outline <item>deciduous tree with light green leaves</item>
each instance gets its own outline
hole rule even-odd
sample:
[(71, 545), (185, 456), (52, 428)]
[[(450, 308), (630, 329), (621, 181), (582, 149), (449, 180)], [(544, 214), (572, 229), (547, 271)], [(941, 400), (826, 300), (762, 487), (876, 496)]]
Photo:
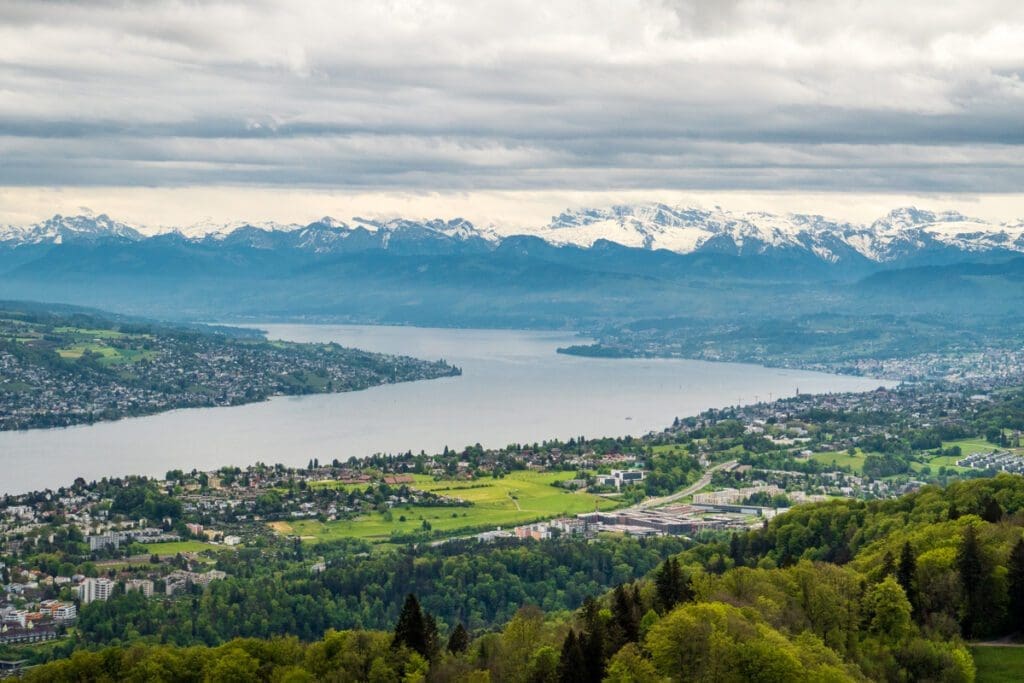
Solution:
[(893, 577), (888, 577), (871, 587), (864, 598), (864, 611), (869, 633), (896, 644), (910, 635), (912, 627), (911, 616), (911, 606), (902, 587)]

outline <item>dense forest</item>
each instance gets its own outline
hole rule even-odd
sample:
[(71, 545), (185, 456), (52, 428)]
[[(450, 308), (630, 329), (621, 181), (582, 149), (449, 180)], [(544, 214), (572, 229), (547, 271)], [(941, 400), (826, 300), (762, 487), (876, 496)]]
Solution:
[[(217, 566), (230, 576), (194, 593), (190, 599), (147, 600), (139, 592), (119, 593), (106, 602), (93, 603), (82, 609), (75, 636), (64, 645), (67, 649), (146, 640), (183, 645), (216, 645), (237, 637), (268, 637), (294, 635), (306, 641), (317, 639), (328, 629), (388, 628), (398, 616), (403, 599), (408, 592), (416, 592), (444, 630), (460, 623), (477, 633), (501, 625), (513, 616), (519, 605), (532, 604), (554, 613), (568, 610), (619, 583), (638, 578), (657, 567), (662, 558), (684, 548), (684, 540), (672, 538), (638, 539), (621, 538), (589, 543), (581, 539), (568, 538), (546, 542), (508, 540), (482, 545), (475, 540), (450, 542), (434, 548), (371, 553), (369, 545), (361, 542), (335, 543), (307, 549), (300, 543), (282, 550), (250, 549), (220, 554)], [(304, 555), (323, 557), (326, 569), (312, 573)]]
[[(888, 501), (837, 501), (798, 507), (765, 523), (763, 528), (687, 548), (654, 567), (644, 578), (622, 580), (611, 590), (593, 592), (574, 613), (562, 609), (569, 602), (550, 599), (559, 591), (505, 590), (512, 579), (533, 575), (558, 584), (559, 567), (573, 561), (572, 545), (553, 552), (544, 544), (492, 550), (477, 557), (457, 553), (458, 571), (446, 571), (444, 557), (390, 560), (408, 568), (386, 567), (392, 588), (379, 604), (392, 621), (386, 629), (330, 631), (323, 635), (287, 624), (253, 633), (224, 631), (207, 635), (201, 621), (185, 622), (196, 634), (167, 629), (175, 615), (150, 614), (151, 632), (126, 632), (143, 624), (132, 610), (145, 602), (120, 598), (83, 614), (82, 631), (105, 643), (123, 636), (132, 643), (86, 652), (32, 670), (28, 680), (196, 680), (663, 681), (817, 681), (902, 680), (973, 681), (976, 673), (966, 641), (1016, 636), (1024, 630), (1024, 478), (1002, 475), (934, 487)], [(307, 613), (295, 613), (275, 595), (250, 600), (228, 584), (191, 602), (192, 614), (203, 614), (203, 602), (210, 603), (218, 624), (239, 619), (262, 604), (266, 619), (317, 619)], [(374, 592), (372, 582), (347, 567), (309, 581), (322, 584), (324, 593), (363, 597)], [(513, 614), (500, 630), (483, 627), (471, 609), (451, 609), (460, 595), (464, 605), (480, 604), (484, 594)], [(275, 635), (294, 635), (272, 640), (236, 639), (211, 648), (206, 645), (231, 635)], [(508, 576), (491, 573), (497, 560), (522, 562)], [(616, 575), (613, 552), (602, 561), (607, 578)], [(317, 595), (308, 595), (310, 608), (322, 607)], [(100, 633), (98, 623), (109, 623), (115, 631)], [(267, 579), (268, 590), (283, 579)]]

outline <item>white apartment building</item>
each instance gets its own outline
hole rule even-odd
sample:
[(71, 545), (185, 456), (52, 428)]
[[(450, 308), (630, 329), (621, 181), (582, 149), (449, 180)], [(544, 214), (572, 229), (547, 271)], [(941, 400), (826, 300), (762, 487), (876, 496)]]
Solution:
[(89, 604), (94, 601), (105, 601), (109, 599), (113, 592), (115, 584), (112, 580), (105, 578), (86, 578), (79, 587), (79, 596), (82, 604)]

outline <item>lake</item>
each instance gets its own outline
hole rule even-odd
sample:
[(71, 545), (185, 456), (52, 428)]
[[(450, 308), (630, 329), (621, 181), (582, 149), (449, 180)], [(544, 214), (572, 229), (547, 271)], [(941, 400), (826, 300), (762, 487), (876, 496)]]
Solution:
[(89, 479), (137, 473), (160, 476), (170, 469), (212, 469), (225, 465), (244, 466), (258, 461), (301, 466), (313, 458), (328, 461), (383, 452), (436, 451), (478, 443), (490, 447), (577, 436), (639, 435), (668, 426), (674, 418), (692, 415), (706, 409), (806, 393), (871, 390), (888, 381), (740, 364), (681, 360), (595, 359), (555, 354), (556, 347), (580, 342), (572, 333), (341, 325), (262, 325), (271, 338), (308, 342), (332, 341), (368, 350), (447, 360), (464, 369), (461, 377), (391, 385), (342, 394), (274, 398), (266, 402), (230, 408), (185, 409), (152, 416), (63, 429), (0, 433), (0, 494), (66, 485), (79, 476)]

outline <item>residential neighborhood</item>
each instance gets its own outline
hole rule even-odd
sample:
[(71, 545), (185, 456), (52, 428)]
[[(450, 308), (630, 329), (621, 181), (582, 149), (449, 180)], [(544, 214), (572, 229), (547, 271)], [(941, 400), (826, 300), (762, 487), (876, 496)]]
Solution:
[(304, 344), (266, 341), (256, 330), (233, 330), (231, 335), (209, 328), (187, 329), (155, 324), (127, 324), (106, 319), (36, 314), (0, 309), (0, 431), (74, 425), (156, 413), (176, 408), (230, 406), (264, 400), (272, 396), (351, 391), (388, 383), (457, 375), (460, 370), (442, 362), (424, 361), (408, 357), (371, 353), (329, 344)]

